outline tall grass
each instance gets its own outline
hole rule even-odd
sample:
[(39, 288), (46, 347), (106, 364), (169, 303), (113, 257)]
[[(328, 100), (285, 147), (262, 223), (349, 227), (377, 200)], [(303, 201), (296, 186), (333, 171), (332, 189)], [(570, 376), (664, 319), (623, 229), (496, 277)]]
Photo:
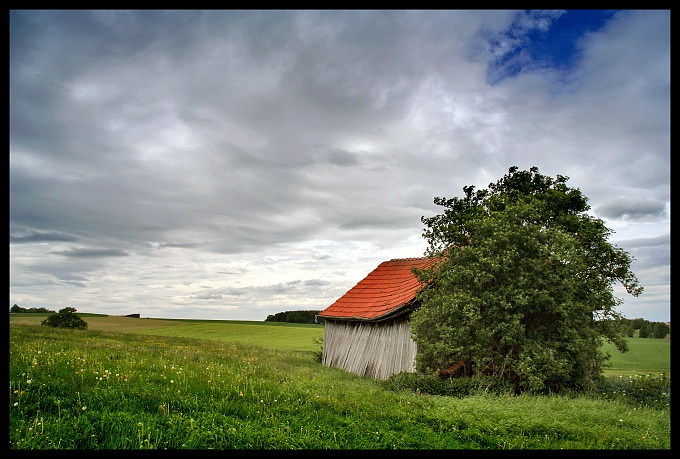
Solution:
[(14, 324), (10, 326), (10, 380), (9, 423), (10, 449), (505, 449), (670, 449), (670, 405), (650, 407), (592, 396), (473, 395), (465, 397), (419, 395), (407, 389), (387, 390), (383, 383), (320, 365), (312, 353), (262, 347), (233, 342), (87, 330), (83, 331)]

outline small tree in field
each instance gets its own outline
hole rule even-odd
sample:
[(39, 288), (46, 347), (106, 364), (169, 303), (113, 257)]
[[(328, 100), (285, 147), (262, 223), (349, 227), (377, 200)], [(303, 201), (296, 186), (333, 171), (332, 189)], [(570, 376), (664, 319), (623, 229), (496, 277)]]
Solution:
[(475, 192), (473, 186), (464, 187), (464, 198), (435, 198), (435, 204), (445, 206), (444, 214), (421, 219), (426, 226), (424, 236), (429, 244), (428, 255), (440, 257), (440, 262), (427, 269), (414, 271), (428, 285), (417, 294), (421, 305), (412, 315), (412, 333), (418, 349), (416, 363), (419, 371), (436, 371), (462, 360), (468, 377), (480, 373), (514, 378), (521, 388), (538, 391), (562, 388), (584, 389), (601, 377), (603, 365), (609, 357), (600, 351), (602, 339), (613, 342), (621, 353), (627, 350), (626, 338), (613, 321), (621, 317), (615, 308), (623, 301), (613, 296), (613, 284), (620, 282), (631, 295), (638, 296), (643, 289), (630, 269), (632, 258), (628, 253), (606, 242), (611, 232), (600, 219), (587, 215), (587, 198), (577, 189), (566, 187), (567, 177), (559, 176), (555, 179), (539, 174), (536, 166), (524, 172), (514, 167), (501, 180)]
[(88, 325), (84, 320), (75, 313), (77, 309), (70, 307), (66, 307), (58, 311), (58, 313), (52, 314), (42, 321), (41, 325), (64, 328), (87, 329)]

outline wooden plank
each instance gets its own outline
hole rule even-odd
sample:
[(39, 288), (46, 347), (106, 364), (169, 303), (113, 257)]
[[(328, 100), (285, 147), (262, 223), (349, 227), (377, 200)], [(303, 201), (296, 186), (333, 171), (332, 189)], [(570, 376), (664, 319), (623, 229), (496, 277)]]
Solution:
[(381, 323), (340, 321), (327, 320), (324, 329), (324, 343), (322, 357), (322, 363), (327, 366), (340, 368), (358, 375), (382, 379), (386, 379), (393, 374), (405, 371), (414, 372), (415, 368), (416, 345), (410, 335), (410, 325), (406, 319)]

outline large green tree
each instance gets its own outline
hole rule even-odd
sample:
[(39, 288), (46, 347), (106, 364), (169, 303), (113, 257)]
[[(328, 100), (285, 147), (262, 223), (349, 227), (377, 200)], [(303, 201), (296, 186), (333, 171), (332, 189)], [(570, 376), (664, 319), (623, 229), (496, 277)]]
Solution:
[(541, 175), (536, 167), (524, 172), (513, 166), (503, 178), (481, 190), (467, 185), (461, 198), (435, 198), (434, 203), (445, 208), (443, 214), (421, 219), (426, 227), (423, 234), (429, 245), (427, 255), (441, 258), (432, 268), (416, 271), (417, 276), (428, 285), (417, 294), (421, 305), (412, 316), (412, 333), (418, 349), (416, 362), (418, 370), (427, 372), (442, 369), (461, 360), (465, 362), (465, 373), (469, 376), (481, 373), (513, 378), (522, 389), (541, 391), (565, 388), (584, 389), (600, 378), (608, 356), (601, 351), (602, 339), (610, 340), (622, 353), (627, 350), (625, 336), (612, 322), (621, 317), (617, 309), (622, 300), (614, 295), (613, 286), (620, 282), (631, 295), (638, 296), (643, 290), (630, 266), (633, 259), (628, 253), (607, 241), (612, 233), (601, 220), (588, 214), (587, 198), (578, 189), (567, 187), (568, 177), (559, 175), (555, 178)]

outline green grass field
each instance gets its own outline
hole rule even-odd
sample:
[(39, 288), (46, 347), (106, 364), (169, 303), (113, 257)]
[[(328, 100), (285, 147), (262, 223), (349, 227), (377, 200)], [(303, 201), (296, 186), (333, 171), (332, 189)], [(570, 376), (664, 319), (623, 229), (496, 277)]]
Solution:
[(670, 351), (671, 344), (669, 339), (633, 338), (628, 338), (629, 351), (625, 353), (618, 352), (613, 344), (606, 343), (603, 350), (611, 355), (610, 362), (611, 366), (605, 370), (605, 375), (620, 375), (653, 374), (665, 373), (670, 375), (671, 371), (670, 362), (671, 362)]
[[(88, 324), (88, 330), (105, 331), (134, 332), (140, 334), (206, 339), (255, 345), (278, 349), (300, 351), (317, 351), (319, 347), (316, 343), (323, 338), (323, 325), (313, 324), (296, 324), (277, 322), (240, 321), (138, 318), (85, 314), (79, 314)], [(642, 338), (630, 338), (628, 341), (630, 350), (622, 355), (612, 344), (606, 343), (602, 349), (611, 355), (611, 366), (604, 371), (606, 375), (628, 375), (656, 373), (670, 374), (670, 340)], [(48, 314), (10, 314), (10, 323), (39, 325)]]
[[(169, 319), (137, 318), (114, 316), (89, 316), (85, 314), (79, 314), (88, 324), (88, 330), (103, 331), (133, 332), (138, 334), (205, 339), (228, 342), (236, 342), (285, 350), (304, 351), (315, 351), (318, 347), (314, 341), (323, 339), (323, 325), (315, 324), (300, 324), (277, 322), (237, 321), (224, 321)], [(29, 324), (38, 325), (48, 314), (10, 314), (10, 324)]]
[[(670, 449), (670, 381), (645, 376), (613, 377), (604, 394), (551, 396), (479, 394), (465, 397), (419, 395), (411, 390), (391, 390), (382, 382), (320, 365), (314, 354), (323, 335), (323, 326), (259, 322), (201, 321), (90, 316), (82, 315), (89, 325), (88, 330), (55, 329), (38, 325), (44, 317), (10, 314), (10, 386), (9, 417), (10, 449), (465, 449)], [(622, 374), (658, 373), (670, 368), (670, 340), (636, 339), (629, 340), (633, 358), (616, 362)], [(667, 360), (649, 360), (654, 353), (666, 354)]]

